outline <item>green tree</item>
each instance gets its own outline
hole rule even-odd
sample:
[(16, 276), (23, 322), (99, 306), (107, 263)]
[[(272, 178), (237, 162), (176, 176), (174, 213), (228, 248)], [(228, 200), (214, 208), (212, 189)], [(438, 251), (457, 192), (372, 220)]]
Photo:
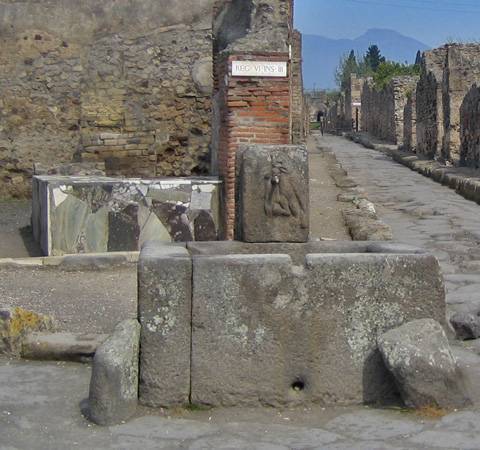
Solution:
[(402, 64), (390, 61), (385, 61), (380, 64), (377, 70), (373, 75), (373, 79), (376, 89), (380, 90), (387, 86), (393, 77), (400, 76), (409, 75), (411, 76), (420, 74), (420, 66), (414, 65)]
[(415, 64), (413, 65), (419, 66), (421, 65), (422, 59), (422, 54), (419, 49), (416, 55)]
[(352, 73), (358, 73), (358, 67), (357, 60), (353, 49), (348, 56), (346, 54), (342, 56), (335, 72), (335, 80), (337, 85), (340, 89), (344, 89), (348, 84)]
[(369, 47), (365, 55), (364, 60), (366, 66), (370, 68), (372, 72), (376, 72), (381, 64), (387, 60), (381, 54), (380, 50), (378, 46), (374, 44)]

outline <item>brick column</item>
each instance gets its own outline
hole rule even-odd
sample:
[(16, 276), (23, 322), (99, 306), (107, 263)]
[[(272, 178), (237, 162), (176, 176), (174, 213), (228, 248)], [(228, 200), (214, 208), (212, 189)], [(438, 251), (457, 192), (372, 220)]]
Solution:
[(289, 144), (291, 140), (290, 131), (290, 66), (285, 77), (243, 77), (232, 76), (232, 61), (258, 61), (289, 62), (289, 54), (280, 54), (233, 54), (221, 56), (216, 62), (216, 78), (219, 97), (219, 111), (221, 119), (219, 125), (218, 166), (219, 174), (224, 178), (224, 236), (226, 240), (233, 240), (235, 235), (235, 210), (236, 154), (241, 144)]

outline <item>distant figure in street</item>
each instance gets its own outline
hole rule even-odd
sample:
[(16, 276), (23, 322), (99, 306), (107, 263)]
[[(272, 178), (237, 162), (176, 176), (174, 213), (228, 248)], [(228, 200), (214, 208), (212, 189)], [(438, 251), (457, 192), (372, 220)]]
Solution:
[(318, 121), (320, 125), (320, 129), (322, 136), (324, 135), (325, 125), (325, 119), (324, 112), (320, 110), (317, 116), (317, 123)]

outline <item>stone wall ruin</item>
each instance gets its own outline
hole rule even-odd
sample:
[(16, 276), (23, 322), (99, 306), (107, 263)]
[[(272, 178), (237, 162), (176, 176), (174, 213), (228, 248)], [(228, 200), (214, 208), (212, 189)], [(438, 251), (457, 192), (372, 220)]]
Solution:
[[(283, 106), (287, 111), (288, 130), (282, 143), (303, 142), (306, 133), (301, 71), (301, 35), (293, 32), (293, 0), (184, 0), (107, 0), (100, 3), (90, 0), (79, 3), (69, 0), (56, 0), (49, 2), (0, 0), (0, 91), (0, 196), (29, 196), (34, 162), (46, 167), (79, 161), (105, 167), (106, 175), (133, 177), (190, 176), (216, 174), (227, 176), (218, 160), (220, 116), (227, 112), (218, 110), (219, 101), (212, 103), (212, 94), (219, 95), (219, 76), (214, 90), (213, 67), (226, 52), (282, 54), (289, 65), (289, 77), (285, 92), (289, 97)], [(276, 137), (267, 130), (264, 138), (277, 142)]]
[(417, 143), (416, 132), (416, 91), (407, 96), (407, 101), (404, 110), (404, 116), (403, 139), (403, 150), (415, 152)]
[(460, 151), (461, 144), (460, 129), (460, 109), (465, 97), (473, 84), (480, 82), (480, 45), (476, 44), (451, 44), (446, 46), (447, 50), (446, 64), (444, 68), (443, 85), (442, 89), (443, 99), (443, 111), (444, 131), (442, 150), (442, 156), (443, 160), (451, 162), (454, 166), (459, 166), (461, 162)]
[(475, 84), (480, 82), (480, 44), (449, 44), (440, 48), (424, 53), (420, 80), (417, 86), (417, 101), (416, 105), (417, 121), (417, 153), (429, 159), (435, 159), (451, 165), (478, 168), (477, 155), (477, 140), (476, 123), (478, 103)]
[(421, 75), (416, 90), (416, 131), (417, 139), (416, 152), (431, 159), (440, 157), (443, 138), (443, 132), (444, 128), (443, 119), (443, 105), (442, 88), (443, 74), (447, 51), (446, 46), (423, 53), (421, 67)]
[(460, 118), (461, 128), (460, 132), (461, 140), (460, 163), (463, 166), (471, 167), (476, 169), (480, 168), (480, 88), (475, 84), (464, 98), (460, 112)]
[(376, 137), (394, 144), (402, 145), (404, 138), (404, 112), (408, 99), (412, 94), (419, 78), (410, 76), (394, 77), (386, 87), (380, 90), (376, 89), (372, 82), (365, 83), (362, 93), (362, 130), (367, 131)]
[(33, 163), (38, 162), (47, 165), (75, 160), (105, 161), (107, 175), (144, 176), (159, 176), (205, 174), (209, 171), (209, 156), (211, 101), (212, 0), (131, 0), (82, 1), (64, 0), (45, 2), (29, 1), (0, 1), (0, 196), (28, 194)]
[(355, 74), (351, 74), (350, 82), (345, 91), (345, 119), (347, 126), (347, 130), (353, 129), (355, 131), (360, 131), (362, 122), (361, 118), (362, 114), (361, 115), (362, 105), (361, 100), (363, 87), (366, 82), (368, 82), (368, 79), (359, 77)]

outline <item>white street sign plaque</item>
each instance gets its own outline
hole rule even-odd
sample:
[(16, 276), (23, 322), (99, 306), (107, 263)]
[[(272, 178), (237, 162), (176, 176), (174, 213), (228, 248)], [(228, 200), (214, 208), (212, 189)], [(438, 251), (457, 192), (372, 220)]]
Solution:
[(232, 76), (259, 77), (287, 77), (287, 62), (258, 61), (232, 61)]

